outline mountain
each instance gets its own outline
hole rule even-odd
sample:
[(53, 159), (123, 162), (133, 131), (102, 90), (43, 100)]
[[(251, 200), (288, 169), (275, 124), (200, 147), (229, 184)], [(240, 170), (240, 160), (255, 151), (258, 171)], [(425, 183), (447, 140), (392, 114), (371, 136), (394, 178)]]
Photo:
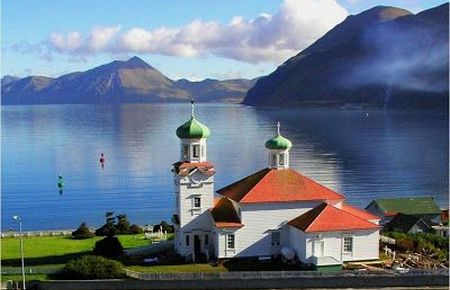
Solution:
[(5, 76), (1, 79), (1, 86), (6, 85), (10, 83), (19, 79), (21, 78), (13, 76), (7, 75)]
[(133, 57), (126, 61), (116, 61), (82, 72), (76, 72), (53, 78), (38, 76), (33, 76), (20, 79), (2, 78), (2, 104), (41, 104), (64, 103), (114, 103), (137, 102), (175, 102), (193, 98), (201, 102), (212, 102), (231, 101), (240, 102), (249, 88), (253, 85), (255, 81), (241, 79), (221, 81), (208, 79), (200, 82), (191, 82), (187, 80), (173, 81), (138, 57)]
[(392, 7), (378, 6), (356, 15), (349, 16), (343, 21), (310, 46), (278, 67), (273, 73), (258, 80), (254, 87), (249, 90), (242, 103), (255, 106), (338, 106), (353, 105), (383, 108), (448, 108), (449, 62), (448, 58), (449, 40), (449, 22), (448, 15), (450, 5), (446, 4), (415, 14), (403, 9)]

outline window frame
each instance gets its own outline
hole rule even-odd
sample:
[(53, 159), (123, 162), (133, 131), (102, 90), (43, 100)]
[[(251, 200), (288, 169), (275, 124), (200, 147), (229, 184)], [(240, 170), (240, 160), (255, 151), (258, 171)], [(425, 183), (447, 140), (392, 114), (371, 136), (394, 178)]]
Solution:
[(284, 166), (285, 164), (285, 155), (284, 153), (280, 153), (278, 157), (278, 165), (280, 166)]
[(192, 157), (195, 158), (200, 158), (200, 146), (199, 144), (195, 144), (193, 145), (192, 146)]
[[(201, 209), (201, 197), (193, 197), (193, 209)], [(196, 205), (196, 201), (198, 201), (198, 206)]]
[(190, 153), (189, 150), (189, 145), (183, 145), (183, 158), (188, 159), (190, 157), (189, 154)]
[[(227, 234), (226, 236), (226, 240), (227, 250), (235, 250), (235, 245), (236, 247), (235, 240), (235, 234)], [(232, 247), (230, 247), (230, 246), (230, 241), (232, 245)]]
[(353, 237), (347, 236), (348, 237), (343, 237), (343, 252), (346, 253), (353, 253), (354, 245), (353, 241), (354, 241)]
[(274, 246), (279, 246), (281, 241), (281, 235), (280, 231), (276, 230), (270, 232), (271, 238), (271, 245)]
[(273, 166), (277, 166), (277, 161), (278, 163), (277, 158), (277, 154), (270, 154), (272, 155), (271, 160), (272, 167)]

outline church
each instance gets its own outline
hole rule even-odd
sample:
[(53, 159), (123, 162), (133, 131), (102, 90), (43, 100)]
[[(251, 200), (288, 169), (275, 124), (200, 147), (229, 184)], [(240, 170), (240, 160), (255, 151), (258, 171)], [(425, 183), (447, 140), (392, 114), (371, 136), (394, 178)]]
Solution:
[(207, 140), (211, 131), (197, 119), (192, 102), (192, 110), (190, 119), (175, 131), (180, 141), (180, 160), (173, 165), (175, 204), (175, 212), (173, 219), (175, 226), (175, 238), (174, 243), (176, 251), (188, 260), (197, 261), (201, 259), (217, 259), (240, 257), (267, 257), (280, 255), (282, 249), (290, 249), (299, 261), (317, 267), (337, 266), (349, 261), (375, 260), (379, 258), (379, 222), (380, 218), (366, 211), (347, 204), (344, 196), (291, 169), (289, 152), (292, 146), (291, 141), (281, 135), (279, 122), (276, 135), (265, 142), (268, 158), (268, 166), (215, 192), (214, 185), (215, 170), (213, 164), (207, 158)]

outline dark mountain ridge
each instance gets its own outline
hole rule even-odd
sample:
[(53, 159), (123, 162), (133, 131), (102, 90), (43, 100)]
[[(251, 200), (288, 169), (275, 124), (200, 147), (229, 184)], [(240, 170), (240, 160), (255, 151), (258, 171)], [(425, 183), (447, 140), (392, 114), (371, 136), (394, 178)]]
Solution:
[(378, 6), (356, 15), (351, 15), (310, 46), (278, 67), (273, 73), (258, 80), (254, 87), (249, 90), (243, 103), (256, 106), (342, 106), (350, 104), (382, 108), (431, 108), (448, 109), (448, 3), (414, 15), (406, 10), (393, 7)]
[(175, 102), (194, 98), (200, 102), (225, 102), (229, 101), (240, 102), (249, 88), (254, 84), (255, 80), (248, 80), (242, 79), (221, 81), (208, 79), (200, 82), (191, 82), (187, 80), (174, 81), (167, 77), (140, 58), (135, 56), (126, 61), (116, 61), (90, 69), (84, 72), (74, 72), (55, 78), (36, 76), (27, 77), (20, 79), (8, 77), (2, 80), (2, 104), (40, 104), (85, 103), (123, 103), (146, 102)]

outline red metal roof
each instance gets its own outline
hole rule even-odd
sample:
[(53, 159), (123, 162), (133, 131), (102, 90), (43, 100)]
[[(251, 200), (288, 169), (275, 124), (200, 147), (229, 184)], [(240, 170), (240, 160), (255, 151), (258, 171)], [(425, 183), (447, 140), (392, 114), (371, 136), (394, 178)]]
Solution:
[(341, 200), (345, 199), (343, 196), (304, 176), (291, 169), (276, 169), (266, 168), (217, 191), (218, 193), (235, 201), (241, 203), (258, 203), (281, 202), (307, 201), (320, 200)]
[(210, 210), (215, 226), (219, 228), (228, 227), (242, 227), (243, 225), (237, 212), (231, 200), (227, 198), (222, 198), (215, 202), (214, 207)]
[(214, 167), (213, 163), (207, 162), (178, 162), (173, 164), (175, 172), (180, 175), (182, 176), (186, 176), (190, 174), (192, 172), (197, 169), (203, 173), (209, 176), (215, 174)]
[(349, 213), (348, 212), (330, 205), (323, 203), (298, 217), (288, 222), (289, 225), (301, 230), (304, 232), (322, 232), (339, 231), (360, 230), (377, 229), (379, 226), (362, 218)]
[(357, 208), (344, 203), (343, 201), (342, 206), (342, 210), (366, 220), (380, 220), (381, 218), (377, 216), (370, 213), (369, 211)]

